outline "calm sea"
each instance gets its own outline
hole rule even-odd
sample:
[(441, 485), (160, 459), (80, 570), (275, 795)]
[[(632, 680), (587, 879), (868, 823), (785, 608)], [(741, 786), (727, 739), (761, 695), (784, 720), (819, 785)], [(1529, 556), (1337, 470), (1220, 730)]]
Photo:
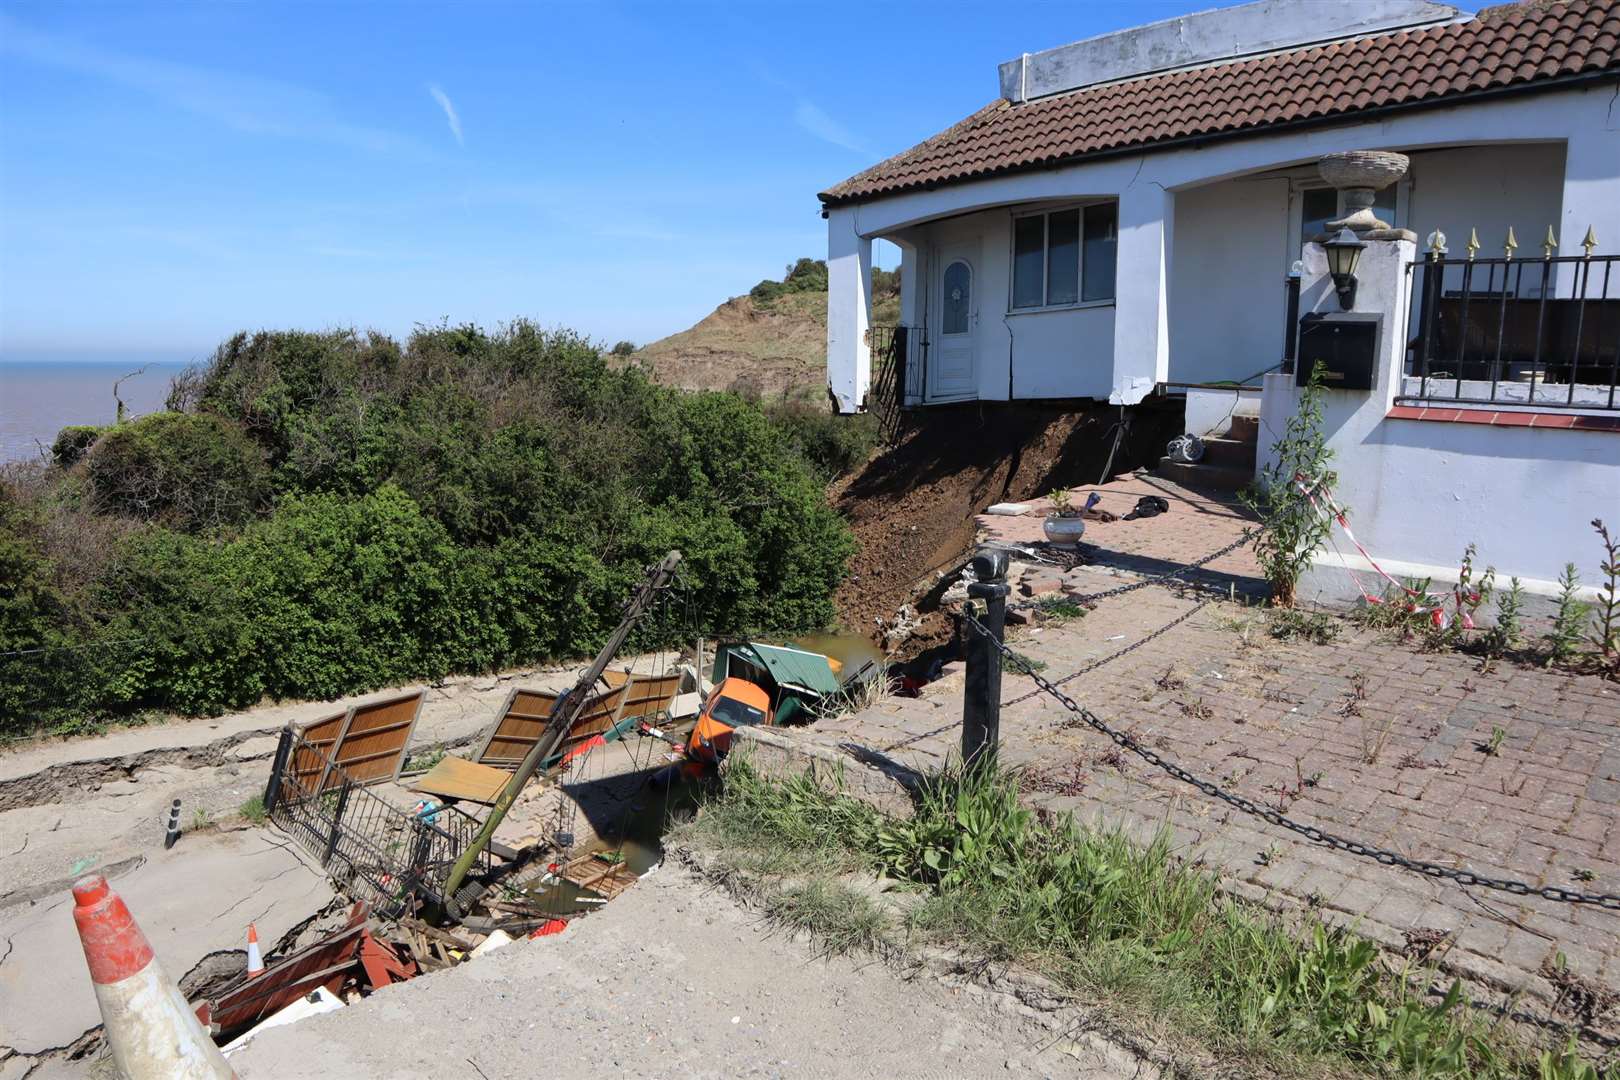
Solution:
[[(47, 450), (60, 429), (66, 425), (111, 423), (116, 417), (113, 383), (141, 365), (138, 361), (93, 362), (4, 360), (0, 362), (0, 462), (34, 458), (44, 446)], [(124, 381), (119, 391), (130, 417), (163, 410), (171, 379), (187, 366), (183, 363), (153, 362), (147, 365), (144, 372)]]

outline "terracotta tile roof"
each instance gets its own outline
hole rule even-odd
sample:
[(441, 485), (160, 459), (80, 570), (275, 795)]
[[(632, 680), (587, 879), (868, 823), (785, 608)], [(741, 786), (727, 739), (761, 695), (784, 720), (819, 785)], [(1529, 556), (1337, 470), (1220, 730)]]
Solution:
[(1620, 0), (1541, 1), (1487, 8), (1470, 21), (1384, 34), (1235, 62), (1136, 78), (1016, 104), (998, 99), (946, 131), (823, 192), (819, 198), (832, 205), (1179, 140), (1237, 135), (1270, 125), (1325, 120), (1380, 107), (1450, 104), (1471, 94), (1620, 70)]

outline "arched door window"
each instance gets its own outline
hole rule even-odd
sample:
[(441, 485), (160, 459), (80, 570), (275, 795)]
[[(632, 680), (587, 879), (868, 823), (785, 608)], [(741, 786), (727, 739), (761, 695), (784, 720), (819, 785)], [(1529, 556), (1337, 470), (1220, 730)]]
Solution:
[(942, 333), (947, 334), (960, 334), (968, 332), (971, 307), (972, 271), (965, 261), (957, 260), (947, 266), (943, 275), (943, 306)]

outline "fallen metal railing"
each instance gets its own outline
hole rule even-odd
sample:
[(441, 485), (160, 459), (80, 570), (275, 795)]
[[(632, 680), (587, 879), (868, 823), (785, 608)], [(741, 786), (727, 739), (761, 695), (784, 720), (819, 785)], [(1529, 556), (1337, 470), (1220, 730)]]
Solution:
[[(485, 822), (452, 805), (416, 813), (398, 808), (324, 756), (323, 752), (292, 729), (283, 730), (263, 800), (268, 819), (318, 860), (340, 890), (354, 898), (368, 900), (378, 915), (391, 918), (408, 912), (414, 897), (444, 907), (446, 880)], [(492, 870), (491, 852), (479, 851), (469, 876), (480, 877)], [(315, 778), (325, 776), (324, 788)]]

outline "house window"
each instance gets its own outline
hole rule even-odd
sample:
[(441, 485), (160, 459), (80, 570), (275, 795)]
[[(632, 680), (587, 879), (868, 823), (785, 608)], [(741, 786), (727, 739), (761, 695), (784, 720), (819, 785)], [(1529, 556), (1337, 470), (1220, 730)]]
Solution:
[(1114, 298), (1117, 239), (1117, 205), (1110, 202), (1083, 207), (1019, 216), (1014, 219), (1012, 308), (1021, 309), (1064, 306), (1085, 302), (1106, 301)]
[(1301, 192), (1301, 243), (1309, 243), (1316, 236), (1325, 232), (1328, 222), (1339, 218), (1338, 190), (1332, 188), (1307, 188)]
[[(1301, 245), (1308, 243), (1316, 236), (1327, 232), (1328, 223), (1344, 216), (1340, 194), (1336, 189), (1324, 187), (1304, 188), (1300, 193)], [(1390, 186), (1376, 193), (1372, 208), (1375, 217), (1392, 225), (1396, 222), (1396, 187)]]

